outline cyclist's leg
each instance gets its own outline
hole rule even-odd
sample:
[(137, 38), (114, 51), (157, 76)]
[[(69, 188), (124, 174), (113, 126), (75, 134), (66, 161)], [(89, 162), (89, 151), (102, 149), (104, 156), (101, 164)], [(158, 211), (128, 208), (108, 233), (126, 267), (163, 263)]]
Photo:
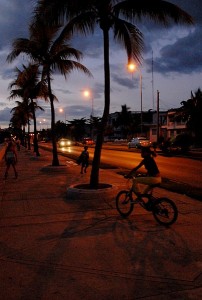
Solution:
[(142, 184), (146, 186), (143, 190), (142, 193), (144, 194), (148, 193), (151, 188), (152, 185), (161, 183), (161, 177), (153, 177), (147, 176), (145, 177), (140, 177), (134, 178), (133, 183), (133, 189), (135, 193), (137, 192), (141, 193), (140, 189), (139, 184)]
[(153, 185), (158, 184), (162, 183), (161, 182), (161, 177), (145, 177), (145, 181), (144, 181), (146, 186), (143, 192), (145, 194), (146, 194), (151, 190)]
[(141, 195), (141, 193), (139, 183), (137, 179), (140, 177), (136, 177), (138, 178), (133, 178), (133, 188), (132, 186), (133, 191), (136, 195), (137, 196)]

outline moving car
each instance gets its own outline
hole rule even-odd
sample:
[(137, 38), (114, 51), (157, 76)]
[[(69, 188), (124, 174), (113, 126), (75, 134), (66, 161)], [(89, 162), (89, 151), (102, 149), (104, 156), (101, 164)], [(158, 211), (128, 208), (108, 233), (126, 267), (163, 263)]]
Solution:
[(139, 148), (149, 146), (151, 146), (151, 142), (145, 137), (136, 137), (138, 138), (134, 138), (128, 143), (128, 147), (129, 149), (132, 148)]
[(84, 138), (83, 140), (83, 144), (86, 145), (93, 145), (94, 143), (94, 141), (90, 138)]
[(72, 144), (71, 140), (65, 138), (61, 138), (58, 142), (58, 146), (61, 147), (67, 147), (72, 145)]

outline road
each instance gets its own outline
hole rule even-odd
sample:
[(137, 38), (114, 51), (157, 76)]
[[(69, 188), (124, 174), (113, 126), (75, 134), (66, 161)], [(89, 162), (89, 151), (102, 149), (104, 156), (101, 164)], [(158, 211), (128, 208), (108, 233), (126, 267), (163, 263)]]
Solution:
[[(163, 177), (179, 182), (187, 184), (200, 188), (202, 184), (202, 161), (181, 157), (166, 157), (161, 155), (157, 155), (155, 159), (157, 163), (161, 173)], [(105, 146), (102, 150), (101, 161), (102, 163), (125, 169), (131, 169), (139, 163), (141, 159), (140, 153), (135, 151), (136, 150), (129, 151), (123, 147), (116, 147), (113, 149), (106, 149)], [(72, 155), (78, 157), (81, 152), (83, 148), (78, 146), (73, 146), (64, 148), (57, 149), (61, 152), (67, 155)], [(90, 158), (91, 160), (93, 158), (94, 148), (89, 147), (88, 150), (89, 150)], [(51, 147), (50, 144), (46, 144), (46, 147)]]

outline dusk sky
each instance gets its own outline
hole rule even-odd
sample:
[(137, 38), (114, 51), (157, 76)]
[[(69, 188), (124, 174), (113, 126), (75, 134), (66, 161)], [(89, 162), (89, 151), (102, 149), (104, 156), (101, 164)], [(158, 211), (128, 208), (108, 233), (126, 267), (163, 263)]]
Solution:
[[(160, 110), (166, 110), (182, 106), (180, 102), (190, 98), (191, 91), (195, 92), (198, 88), (202, 88), (202, 0), (171, 0), (170, 2), (178, 5), (192, 16), (195, 22), (195, 26), (175, 25), (165, 29), (147, 20), (137, 25), (144, 35), (145, 48), (142, 54), (143, 58), (138, 71), (132, 74), (126, 69), (127, 59), (125, 50), (111, 39), (110, 44), (111, 90), (111, 101), (110, 112), (121, 111), (121, 105), (125, 104), (133, 111), (140, 111), (140, 71), (142, 75), (143, 110), (156, 109), (157, 89), (160, 93)], [(74, 70), (65, 80), (59, 73), (54, 75), (52, 84), (53, 90), (59, 101), (55, 103), (56, 119), (63, 121), (90, 117), (93, 101), (94, 107), (94, 116), (102, 117), (104, 102), (103, 47), (101, 30), (98, 28), (93, 36), (89, 35), (85, 37), (79, 36), (71, 41), (71, 45), (82, 52), (84, 56), (82, 62), (91, 72), (94, 78), (90, 78)], [(11, 64), (6, 63), (6, 57), (11, 51), (11, 46), (14, 39), (28, 37), (28, 26), (34, 5), (37, 1), (27, 0), (0, 0), (1, 13), (0, 20), (0, 61), (1, 65), (0, 74), (0, 128), (8, 127), (11, 116), (10, 111), (16, 105), (14, 100), (8, 101), (10, 93), (8, 86), (15, 78), (14, 69), (17, 65), (20, 69), (23, 64), (27, 65), (27, 60), (21, 56)], [(37, 114), (38, 126), (45, 128), (50, 127), (50, 109), (49, 104), (41, 100), (37, 103), (46, 110)], [(83, 96), (83, 90), (90, 89), (92, 94), (88, 99)], [(64, 112), (58, 112), (61, 107)]]

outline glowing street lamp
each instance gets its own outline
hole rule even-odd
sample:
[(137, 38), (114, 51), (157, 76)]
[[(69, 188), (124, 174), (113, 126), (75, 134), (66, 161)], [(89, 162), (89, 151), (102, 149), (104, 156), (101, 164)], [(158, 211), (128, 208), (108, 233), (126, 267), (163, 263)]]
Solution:
[(128, 71), (132, 73), (136, 72), (134, 71), (139, 71), (140, 77), (140, 94), (141, 110), (141, 133), (142, 135), (142, 128), (143, 130), (142, 125), (143, 121), (142, 106), (143, 99), (142, 92), (142, 76), (141, 71), (134, 63), (130, 63), (126, 66), (128, 67)]

